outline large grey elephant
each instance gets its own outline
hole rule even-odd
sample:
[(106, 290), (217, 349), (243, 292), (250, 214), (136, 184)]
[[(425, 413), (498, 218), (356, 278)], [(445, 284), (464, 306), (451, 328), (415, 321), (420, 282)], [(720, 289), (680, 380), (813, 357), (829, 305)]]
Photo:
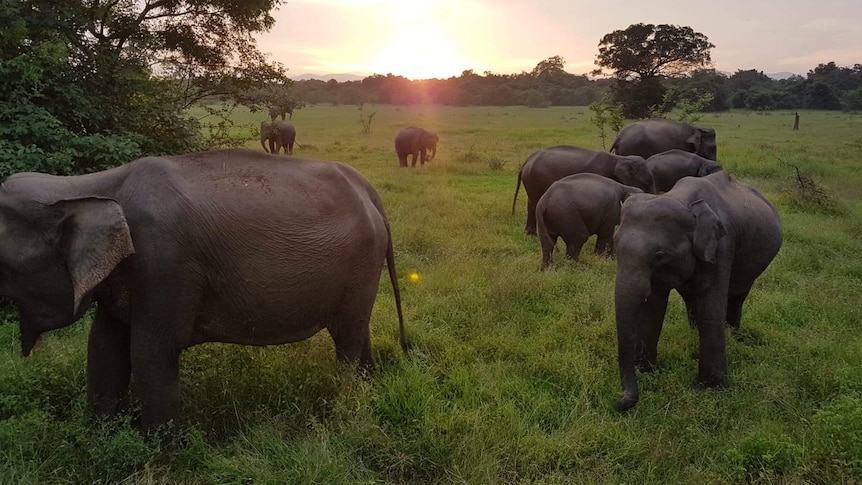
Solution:
[[(263, 121), (260, 127), (260, 140), (264, 151), (275, 154), (279, 154), (283, 148), (286, 155), (292, 155), (296, 137), (296, 128), (289, 122), (283, 121), (268, 123)], [(267, 150), (267, 142), (269, 148)]]
[(618, 266), (615, 289), (615, 303), (619, 367), (623, 394), (616, 406), (621, 411), (634, 407), (639, 397), (635, 366), (642, 371), (650, 371), (656, 364), (658, 340), (661, 332), (670, 290), (675, 288), (685, 301), (690, 321), (699, 331), (699, 382), (708, 388), (726, 385), (725, 324), (735, 329), (739, 327), (743, 304), (755, 280), (770, 264), (782, 245), (782, 230), (778, 215), (771, 203), (752, 187), (735, 181), (723, 170), (700, 178), (686, 177), (679, 181), (672, 190), (663, 195), (633, 195), (623, 205), (620, 226), (614, 237)]
[[(403, 129), (396, 135), (395, 142), (395, 148), (399, 161), (400, 167), (408, 167), (407, 157), (412, 154), (412, 160), (411, 167), (415, 167), (418, 156), (421, 165), (434, 159), (436, 155), (437, 145), (439, 141), (439, 136), (422, 128), (416, 127), (408, 127)], [(427, 150), (431, 151), (430, 159), (427, 156)]]
[(383, 264), (387, 265), (396, 305), (403, 349), (407, 347), (389, 225), (378, 193), (355, 169), (341, 163), (298, 159), (288, 165), (275, 156), (247, 150), (230, 150), (177, 156), (144, 158), (116, 168), (82, 176), (56, 176), (34, 173), (13, 174), (0, 184), (0, 293), (11, 298), (19, 308), (22, 354), (28, 356), (41, 333), (73, 324), (96, 301), (97, 306), (89, 338), (87, 391), (89, 406), (96, 415), (112, 414), (126, 395), (132, 374), (142, 407), (141, 423), (146, 429), (173, 419), (177, 413), (179, 358), (182, 350), (207, 341), (254, 345), (272, 345), (303, 340), (326, 328), (334, 341), (337, 358), (366, 368), (374, 365), (369, 336), (369, 323)]
[(619, 133), (609, 151), (622, 155), (637, 155), (646, 159), (654, 155), (668, 150), (679, 149), (694, 153), (711, 160), (717, 160), (716, 132), (711, 128), (701, 128), (685, 123), (677, 121), (660, 119), (651, 119), (636, 122), (623, 128)]
[(647, 167), (644, 159), (637, 156), (624, 157), (603, 151), (590, 150), (567, 145), (562, 145), (539, 150), (530, 155), (519, 170), (513, 201), (512, 210), (514, 216), (517, 197), (522, 181), (527, 195), (527, 218), (525, 228), (526, 234), (536, 235), (536, 206), (538, 201), (551, 185), (564, 177), (579, 173), (595, 173), (624, 184), (639, 188), (646, 192), (655, 193), (653, 178)]
[(717, 162), (683, 150), (674, 149), (651, 156), (647, 160), (647, 165), (654, 177), (657, 193), (667, 192), (681, 179), (686, 176), (701, 177), (722, 170), (722, 166)]
[(537, 230), (542, 250), (542, 270), (546, 269), (550, 264), (557, 238), (561, 236), (566, 244), (568, 258), (577, 259), (583, 246), (591, 235), (596, 234), (597, 238), (595, 250), (596, 254), (613, 255), (613, 231), (620, 221), (621, 203), (633, 194), (644, 193), (641, 189), (622, 184), (603, 176), (590, 173), (582, 173), (565, 177), (553, 183), (539, 200), (536, 207)]

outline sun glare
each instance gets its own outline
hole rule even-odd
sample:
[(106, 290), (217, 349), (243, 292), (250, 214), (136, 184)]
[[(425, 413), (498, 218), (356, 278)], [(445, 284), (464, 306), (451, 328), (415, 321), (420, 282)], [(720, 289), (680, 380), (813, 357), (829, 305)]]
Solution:
[(452, 41), (453, 37), (438, 19), (434, 2), (417, 0), (399, 3), (391, 14), (399, 28), (392, 31), (392, 37), (371, 56), (370, 64), (374, 71), (380, 74), (391, 73), (413, 79), (446, 78), (460, 74), (465, 69), (469, 69), (469, 64), (459, 53)]

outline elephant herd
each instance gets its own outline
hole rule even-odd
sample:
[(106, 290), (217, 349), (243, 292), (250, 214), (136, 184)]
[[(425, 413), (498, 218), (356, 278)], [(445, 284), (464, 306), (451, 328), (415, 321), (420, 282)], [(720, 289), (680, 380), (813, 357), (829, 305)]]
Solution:
[[(204, 342), (273, 345), (304, 340), (326, 328), (334, 342), (337, 358), (369, 369), (373, 364), (368, 327), (384, 263), (393, 289), (402, 349), (408, 351), (390, 226), (379, 194), (353, 167), (337, 162), (282, 158), (249, 150), (225, 150), (173, 156), (143, 158), (105, 171), (72, 177), (20, 172), (0, 183), (0, 293), (18, 306), (22, 354), (27, 356), (42, 333), (73, 324), (96, 302), (88, 344), (87, 393), (89, 411), (98, 416), (115, 414), (126, 400), (132, 375), (141, 405), (141, 426), (147, 430), (174, 419), (179, 405), (179, 354), (185, 349)], [(527, 233), (539, 233), (546, 268), (557, 236), (565, 239), (569, 256), (576, 257), (588, 235), (598, 234), (597, 252), (616, 253), (618, 264), (615, 293), (619, 365), (623, 394), (617, 406), (622, 411), (635, 405), (638, 399), (636, 372), (652, 370), (670, 289), (677, 289), (700, 336), (700, 382), (711, 387), (726, 383), (724, 325), (739, 326), (741, 307), (755, 279), (764, 271), (782, 244), (781, 227), (774, 207), (752, 187), (736, 182), (715, 162), (715, 132), (661, 121), (644, 121), (623, 129), (610, 154), (563, 145), (538, 151), (529, 157), (517, 175), (528, 194)], [(433, 160), (438, 136), (412, 126), (399, 132), (395, 143), (400, 166)]]
[(648, 373), (655, 366), (659, 339), (671, 289), (676, 289), (685, 302), (690, 323), (698, 329), (700, 343), (698, 381), (707, 388), (726, 385), (725, 325), (738, 329), (743, 304), (756, 278), (766, 269), (782, 245), (782, 230), (777, 212), (770, 202), (753, 187), (734, 181), (716, 161), (715, 131), (665, 120), (647, 120), (634, 123), (621, 130), (609, 153), (568, 146), (558, 146), (540, 150), (529, 156), (519, 171), (512, 211), (522, 182), (528, 197), (525, 233), (538, 235), (542, 251), (542, 269), (548, 268), (557, 238), (563, 237), (568, 257), (577, 258), (586, 240), (595, 233), (597, 254), (616, 254), (615, 305), (619, 369), (623, 393), (616, 407), (622, 412), (637, 404), (639, 393), (635, 369)]

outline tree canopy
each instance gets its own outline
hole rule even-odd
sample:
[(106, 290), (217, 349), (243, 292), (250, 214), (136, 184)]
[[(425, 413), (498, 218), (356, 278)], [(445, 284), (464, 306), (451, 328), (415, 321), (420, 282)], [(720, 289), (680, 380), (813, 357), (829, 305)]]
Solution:
[(703, 34), (695, 32), (691, 27), (662, 24), (656, 25), (639, 23), (622, 30), (617, 30), (605, 35), (599, 42), (599, 51), (595, 63), (600, 67), (592, 72), (597, 75), (603, 74), (603, 68), (609, 69), (617, 82), (613, 92), (614, 100), (623, 105), (624, 113), (630, 117), (648, 117), (655, 107), (664, 103), (665, 88), (661, 79), (681, 77), (695, 70), (707, 67), (711, 64), (710, 49), (714, 47)]
[(601, 67), (596, 72), (602, 74), (601, 68), (607, 68), (613, 71), (613, 76), (619, 79), (627, 79), (634, 76), (642, 80), (658, 76), (673, 77), (684, 75), (696, 69), (708, 67), (711, 63), (710, 50), (715, 47), (703, 34), (695, 32), (691, 27), (662, 24), (658, 25), (638, 23), (631, 25), (624, 30), (617, 30), (605, 35), (600, 41), (596, 64)]
[(200, 126), (183, 111), (192, 104), (208, 96), (230, 96), (272, 83), (289, 83), (283, 66), (266, 61), (250, 34), (270, 28), (275, 23), (269, 11), (284, 0), (21, 0), (0, 3), (0, 176), (25, 169), (64, 174), (85, 172), (116, 165), (144, 155), (187, 151), (201, 147)]

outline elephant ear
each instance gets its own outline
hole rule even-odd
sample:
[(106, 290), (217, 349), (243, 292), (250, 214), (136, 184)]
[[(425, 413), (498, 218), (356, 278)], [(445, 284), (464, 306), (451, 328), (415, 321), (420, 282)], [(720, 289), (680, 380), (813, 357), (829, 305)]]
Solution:
[(62, 245), (67, 267), (72, 279), (73, 291), (73, 314), (77, 313), (83, 297), (108, 276), (121, 261), (135, 252), (128, 225), (121, 207), (115, 200), (93, 197), (63, 200), (52, 204), (66, 215), (60, 229)]
[(719, 164), (710, 161), (709, 163), (701, 163), (697, 173), (697, 177), (702, 177), (718, 171), (722, 170), (722, 168)]
[(693, 243), (695, 256), (699, 259), (711, 263), (716, 263), (715, 257), (718, 245), (718, 241), (727, 233), (724, 225), (709, 205), (701, 199), (690, 204), (689, 207), (695, 216), (696, 220), (696, 224)]

